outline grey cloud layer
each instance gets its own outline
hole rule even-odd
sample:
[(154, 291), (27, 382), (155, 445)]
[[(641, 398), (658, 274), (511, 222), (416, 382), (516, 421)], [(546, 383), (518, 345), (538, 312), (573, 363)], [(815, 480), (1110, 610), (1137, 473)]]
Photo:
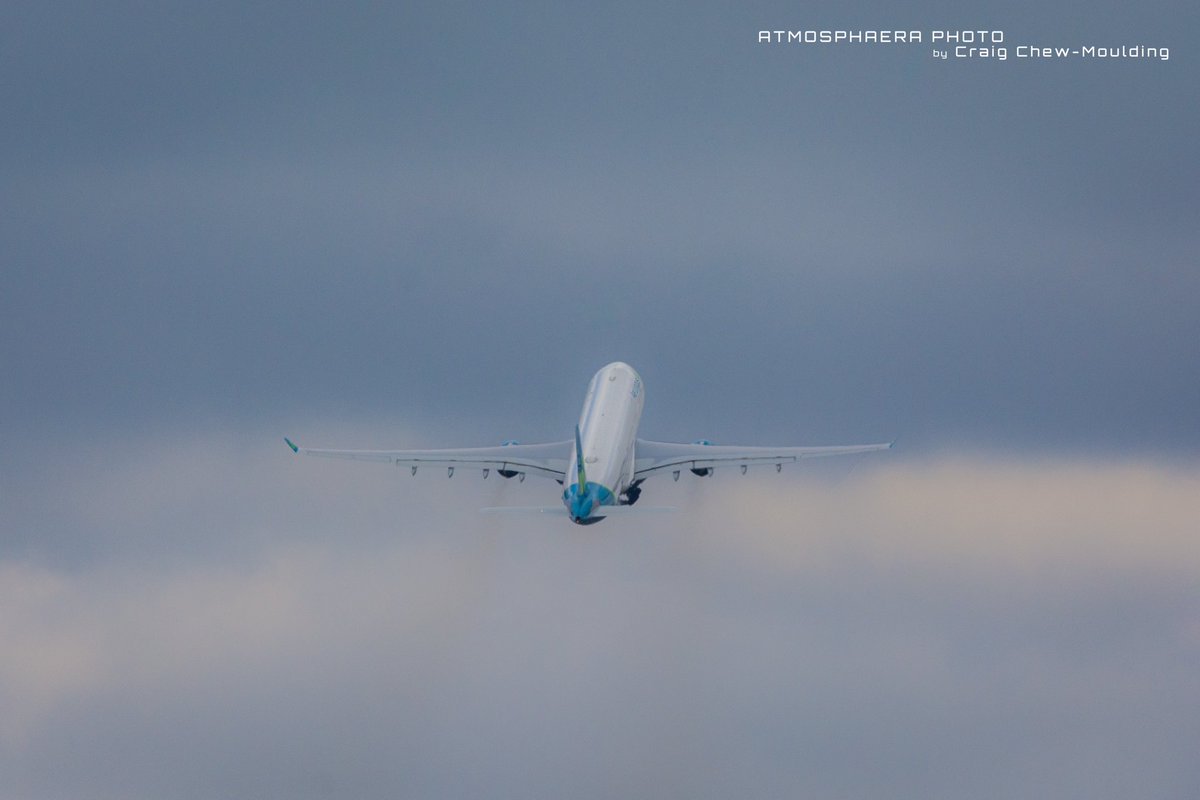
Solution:
[[(760, 440), (779, 431), (801, 440), (908, 435), (910, 444), (964, 440), (983, 445), (1190, 453), (1197, 443), (1196, 324), (1196, 109), (1180, 64), (935, 64), (906, 50), (758, 48), (746, 31), (793, 19), (796, 9), (766, 5), (756, 12), (604, 14), (374, 11), (268, 15), (237, 9), (136, 14), (17, 15), (30, 42), (8, 50), (7, 108), (0, 240), (6, 253), (0, 348), (12, 376), (0, 390), (5, 415), (47, 429), (169, 424), (201, 415), (253, 425), (291, 411), (472, 419), (472, 431), (496, 431), (577, 403), (577, 388), (598, 365), (619, 357), (636, 365), (673, 410), (656, 420), (665, 436)], [(1070, 11), (1007, 22), (1010, 36), (1099, 36), (1091, 7), (1084, 27)], [(1110, 10), (1110, 30), (1173, 41), (1180, 25), (1169, 13)], [(734, 422), (746, 402), (726, 387), (745, 384), (756, 399), (761, 426)], [(870, 24), (874, 12), (863, 8), (844, 22)], [(568, 418), (530, 435), (556, 437)]]

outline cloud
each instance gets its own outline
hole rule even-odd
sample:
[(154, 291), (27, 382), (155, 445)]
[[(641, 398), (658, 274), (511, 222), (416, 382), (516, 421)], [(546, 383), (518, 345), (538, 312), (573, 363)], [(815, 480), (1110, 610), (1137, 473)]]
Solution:
[[(552, 520), (494, 522), (475, 513), (482, 504), (551, 502), (556, 486), (422, 474), (412, 480), (384, 467), (294, 459), (283, 449), (201, 436), (182, 442), (190, 457), (172, 477), (166, 456), (179, 442), (131, 445), (103, 471), (84, 470), (24, 507), (21, 524), (34, 528), (54, 495), (82, 498), (52, 520), (85, 539), (94, 524), (115, 550), (106, 556), (6, 558), (0, 571), (0, 768), (10, 792), (30, 797), (505, 793), (597, 797), (634, 791), (714, 796), (732, 793), (1012, 797), (1051, 786), (1059, 796), (1169, 796), (1196, 776), (1185, 747), (1200, 686), (1192, 668), (1200, 651), (1200, 611), (1194, 595), (1200, 560), (1193, 532), (1200, 475), (1191, 467), (959, 456), (912, 463), (876, 458), (846, 477), (766, 472), (647, 484), (649, 502), (687, 504), (693, 510), (673, 517), (617, 520), (583, 529)], [(199, 556), (188, 545), (196, 537), (209, 542)]]
[[(496, 430), (542, 399), (529, 385), (574, 393), (596, 365), (620, 357), (642, 368), (650, 390), (677, 397), (679, 437), (741, 410), (742, 397), (696, 388), (705, 377), (754, 387), (761, 414), (731, 435), (753, 436), (794, 424), (837, 436), (882, 419), (878, 435), (1038, 446), (1188, 453), (1199, 441), (1194, 363), (1196, 274), (1195, 109), (1186, 75), (1174, 63), (1101, 64), (1064, 71), (1052, 64), (936, 64), (912, 48), (761, 48), (750, 35), (765, 16), (747, 9), (711, 9), (676, 19), (665, 9), (590, 15), (550, 8), (527, 19), (499, 9), (343, 10), (296, 15), (208, 6), (188, 14), (108, 8), (22, 13), (4, 92), (8, 117), (0, 214), (7, 280), (0, 298), (0, 354), (12, 376), (0, 389), (0, 412), (47, 426), (171, 424), (209, 414), (239, 421), (277, 409), (328, 410), (354, 401), (362, 411), (486, 416)], [(1156, 40), (1180, 35), (1172, 13), (1112, 8), (1094, 24)], [(1078, 12), (1009, 21), (1012, 39), (1078, 35)], [(563, 364), (582, 364), (563, 390), (554, 381)]]
[(934, 460), (874, 470), (855, 481), (833, 485), (807, 486), (782, 493), (759, 482), (735, 486), (736, 503), (725, 504), (720, 497), (708, 512), (720, 519), (717, 530), (741, 524), (750, 532), (749, 545), (769, 555), (763, 565), (801, 566), (805, 559), (855, 548), (881, 560), (912, 566), (967, 569), (983, 574), (1011, 576), (1047, 570), (1141, 572), (1200, 579), (1200, 541), (1195, 537), (1197, 476), (1191, 469), (1133, 461), (1096, 462), (1061, 460), (948, 456)]

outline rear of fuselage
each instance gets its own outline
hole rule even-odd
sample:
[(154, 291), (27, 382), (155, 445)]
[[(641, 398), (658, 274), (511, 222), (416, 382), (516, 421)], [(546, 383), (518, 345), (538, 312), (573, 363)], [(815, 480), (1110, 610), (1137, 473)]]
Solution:
[(578, 480), (576, 446), (572, 446), (563, 499), (575, 522), (585, 521), (594, 506), (617, 504), (621, 495), (632, 484), (634, 469), (634, 444), (644, 402), (644, 394), (641, 378), (633, 368), (621, 362), (614, 362), (600, 369), (590, 381), (579, 423), (579, 438), (582, 448), (586, 486), (580, 488)]

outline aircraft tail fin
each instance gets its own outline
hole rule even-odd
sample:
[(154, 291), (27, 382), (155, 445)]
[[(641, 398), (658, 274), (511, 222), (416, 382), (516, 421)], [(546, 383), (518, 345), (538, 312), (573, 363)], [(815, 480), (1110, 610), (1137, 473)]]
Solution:
[(582, 449), (580, 430), (578, 425), (575, 426), (576, 460), (577, 478), (580, 492), (584, 492), (587, 486), (584, 457)]

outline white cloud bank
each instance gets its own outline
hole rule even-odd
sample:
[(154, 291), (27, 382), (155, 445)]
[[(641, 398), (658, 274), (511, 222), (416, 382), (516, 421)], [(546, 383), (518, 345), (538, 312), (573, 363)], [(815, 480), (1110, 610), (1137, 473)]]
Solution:
[[(647, 484), (649, 502), (690, 505), (675, 517), (613, 520), (583, 530), (556, 519), (496, 523), (475, 513), (482, 504), (554, 502), (554, 484), (482, 482), (477, 476), (399, 478), (392, 469), (290, 459), (276, 447), (255, 451), (221, 440), (191, 446), (187, 462), (174, 463), (175, 447), (130, 448), (106, 468), (73, 470), (53, 485), (26, 486), (7, 526), (35, 541), (44, 527), (59, 554), (29, 546), (0, 565), (0, 795), (16, 797), (180, 797), (513, 795), (602, 797), (620, 794), (709, 796), (1180, 797), (1200, 785), (1194, 760), (1200, 675), (1200, 470), (1142, 464), (1038, 463), (973, 457), (914, 464), (879, 459), (842, 481), (766, 472)], [(72, 543), (90, 554), (72, 562)]]

